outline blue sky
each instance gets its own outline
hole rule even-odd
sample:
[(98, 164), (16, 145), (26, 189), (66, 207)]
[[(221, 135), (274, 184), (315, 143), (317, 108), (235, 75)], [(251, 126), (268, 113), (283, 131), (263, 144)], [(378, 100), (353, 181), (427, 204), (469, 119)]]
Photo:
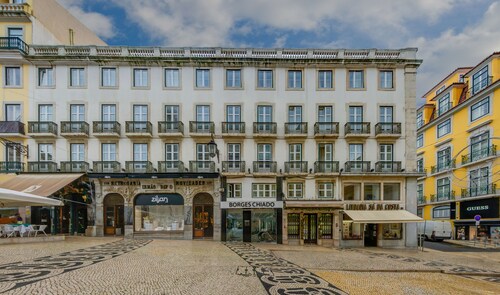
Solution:
[(417, 78), (417, 97), (419, 97), (457, 67), (473, 66), (492, 53), (500, 50), (500, 1), (484, 0), (255, 0), (248, 1), (236, 0), (57, 0), (110, 45), (146, 46), (201, 47), (209, 46), (218, 47), (355, 48), (396, 48), (415, 47), (419, 48), (418, 57), (424, 60)]

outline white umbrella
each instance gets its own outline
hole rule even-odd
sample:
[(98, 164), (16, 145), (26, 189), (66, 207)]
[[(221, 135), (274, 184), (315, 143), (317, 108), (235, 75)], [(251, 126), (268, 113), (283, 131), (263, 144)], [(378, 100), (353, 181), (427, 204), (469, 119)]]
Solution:
[(0, 207), (9, 207), (32, 206), (64, 206), (63, 202), (59, 200), (49, 198), (27, 193), (1, 188), (0, 189)]

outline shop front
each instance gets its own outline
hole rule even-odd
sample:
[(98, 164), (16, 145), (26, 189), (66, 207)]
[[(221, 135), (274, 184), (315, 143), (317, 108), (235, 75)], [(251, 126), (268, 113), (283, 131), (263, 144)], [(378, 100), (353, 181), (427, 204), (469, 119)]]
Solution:
[[(492, 198), (460, 202), (458, 218), (454, 221), (455, 233), (455, 239), (462, 240), (473, 240), (477, 238), (487, 237), (489, 239), (500, 240), (500, 200), (499, 196)], [(476, 216), (480, 216), (480, 221), (476, 225)]]
[(229, 201), (221, 202), (222, 220), (222, 235), (222, 241), (258, 242), (282, 243), (282, 214), (283, 202), (272, 200), (260, 200), (256, 201)]
[(180, 194), (174, 193), (168, 194), (140, 194), (135, 197), (134, 202), (134, 233), (151, 234), (160, 232), (166, 236), (173, 238), (184, 238), (184, 199)]

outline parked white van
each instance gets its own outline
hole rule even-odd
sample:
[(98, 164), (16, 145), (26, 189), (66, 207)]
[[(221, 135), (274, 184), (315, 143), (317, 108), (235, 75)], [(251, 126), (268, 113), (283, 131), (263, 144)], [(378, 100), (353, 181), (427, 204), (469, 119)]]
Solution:
[(426, 220), (426, 221), (418, 223), (418, 232), (419, 236), (423, 236), (427, 240), (438, 241), (442, 241), (445, 239), (451, 239), (452, 235), (452, 229), (450, 221), (442, 221)]

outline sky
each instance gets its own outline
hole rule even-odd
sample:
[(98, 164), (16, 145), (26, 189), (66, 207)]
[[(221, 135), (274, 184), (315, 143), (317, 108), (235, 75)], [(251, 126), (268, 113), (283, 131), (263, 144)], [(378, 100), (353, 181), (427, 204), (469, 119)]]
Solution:
[(417, 58), (424, 60), (417, 74), (417, 103), (422, 104), (421, 96), (446, 76), (458, 67), (474, 66), (492, 53), (500, 50), (500, 0), (249, 0), (56, 0), (110, 45), (185, 47), (315, 48), (349, 48), (362, 49), (366, 48), (395, 49), (414, 47), (418, 48)]

